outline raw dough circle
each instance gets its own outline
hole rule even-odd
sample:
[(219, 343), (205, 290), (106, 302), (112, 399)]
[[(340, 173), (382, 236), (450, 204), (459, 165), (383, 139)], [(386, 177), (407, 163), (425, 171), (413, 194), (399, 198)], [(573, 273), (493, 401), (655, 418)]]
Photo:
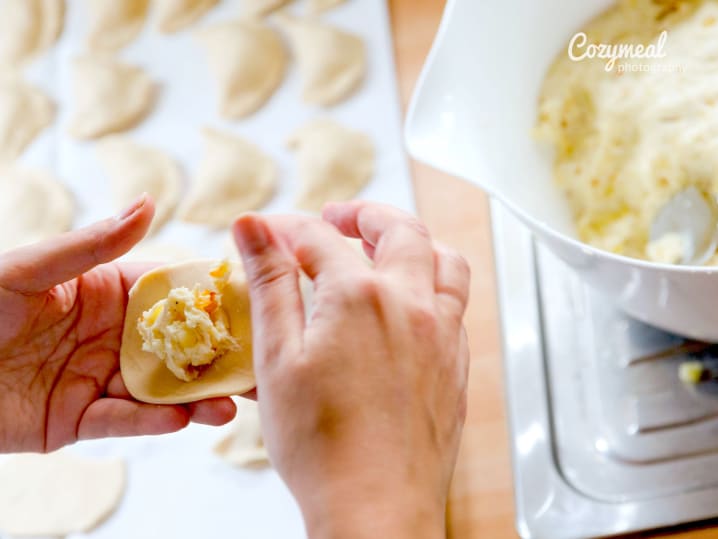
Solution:
[(229, 433), (216, 444), (214, 448), (215, 453), (233, 466), (244, 468), (258, 468), (270, 465), (269, 454), (264, 444), (261, 426), (261, 419), (257, 402), (242, 398), (237, 400), (237, 416), (230, 426)]
[(61, 537), (71, 533), (91, 531), (112, 514), (120, 503), (125, 489), (125, 464), (119, 460), (102, 461), (83, 458), (64, 452), (46, 455), (38, 454), (24, 454), (11, 457), (0, 468), (0, 532), (15, 536), (48, 536)]
[(252, 339), (250, 306), (247, 282), (241, 264), (232, 263), (232, 274), (227, 286), (222, 292), (222, 306), (229, 320), (229, 331), (239, 342), (241, 349), (227, 353), (212, 364), (197, 380), (185, 382), (177, 378), (156, 355), (142, 350), (142, 339), (137, 329), (137, 322), (143, 313), (158, 301), (166, 298), (171, 289), (184, 286), (191, 289), (197, 284), (210, 289), (213, 284), (208, 272), (217, 265), (217, 261), (206, 260), (189, 262), (158, 268), (142, 276), (130, 291), (124, 327), (120, 357), (121, 374), (128, 390), (138, 401), (157, 404), (181, 404), (209, 398), (244, 394), (256, 386), (252, 361)]

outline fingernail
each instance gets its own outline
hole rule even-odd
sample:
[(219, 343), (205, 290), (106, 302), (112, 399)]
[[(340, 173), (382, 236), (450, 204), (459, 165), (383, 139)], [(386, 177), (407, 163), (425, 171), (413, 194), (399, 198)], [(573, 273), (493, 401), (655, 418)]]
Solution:
[(144, 193), (139, 197), (128, 207), (120, 213), (116, 218), (121, 221), (127, 219), (133, 215), (143, 207), (146, 202), (148, 194)]
[(268, 231), (265, 224), (259, 217), (250, 214), (242, 217), (235, 223), (235, 238), (241, 251), (251, 254), (259, 253), (263, 251), (269, 246), (270, 240)]

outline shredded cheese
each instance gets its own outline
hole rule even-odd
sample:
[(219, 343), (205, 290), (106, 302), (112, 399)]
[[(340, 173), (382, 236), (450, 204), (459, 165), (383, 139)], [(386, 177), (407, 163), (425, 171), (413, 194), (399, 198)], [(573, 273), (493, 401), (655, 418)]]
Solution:
[(167, 298), (157, 302), (139, 318), (137, 328), (143, 340), (143, 350), (155, 354), (177, 378), (187, 382), (197, 379), (211, 364), (228, 352), (239, 349), (239, 344), (229, 331), (228, 319), (222, 308), (222, 293), (228, 282), (231, 272), (230, 264), (226, 261), (221, 263), (210, 272), (215, 290), (202, 289), (197, 285), (191, 290), (185, 287), (174, 288), (170, 291)]

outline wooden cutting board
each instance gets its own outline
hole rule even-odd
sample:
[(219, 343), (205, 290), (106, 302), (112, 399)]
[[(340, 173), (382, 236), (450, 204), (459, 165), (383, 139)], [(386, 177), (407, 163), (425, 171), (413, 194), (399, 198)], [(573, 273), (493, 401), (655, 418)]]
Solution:
[[(489, 213), (486, 196), (477, 188), (417, 163), (412, 163), (418, 211), (431, 230), (435, 238), (461, 251), (471, 263), (473, 275), (470, 304), (466, 320), (472, 357), (468, 417), (453, 484), (448, 512), (449, 537), (453, 539), (505, 539), (518, 537), (515, 531), (509, 444), (504, 403), (500, 339)], [(444, 6), (444, 0), (389, 0), (394, 31), (398, 73), (403, 103), (406, 107), (438, 26)], [(718, 538), (718, 528), (658, 534), (643, 534), (638, 537), (671, 537), (685, 539), (701, 539)]]

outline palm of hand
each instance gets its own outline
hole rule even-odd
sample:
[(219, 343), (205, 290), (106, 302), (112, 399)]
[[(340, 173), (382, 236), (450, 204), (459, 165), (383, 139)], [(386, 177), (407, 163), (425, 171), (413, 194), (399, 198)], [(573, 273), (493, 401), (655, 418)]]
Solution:
[(124, 385), (119, 370), (119, 354), (128, 290), (143, 270), (117, 264), (98, 265), (114, 260), (126, 252), (145, 235), (153, 214), (153, 204), (149, 198), (143, 197), (122, 215), (48, 241), (0, 255), (0, 453), (10, 451), (52, 451), (80, 439), (169, 433), (185, 427), (190, 420), (212, 425), (221, 425), (231, 420), (237, 409), (229, 398), (212, 399), (182, 406), (164, 406), (145, 404), (133, 400)]
[[(79, 439), (84, 415), (91, 421), (96, 409), (113, 403), (100, 398), (109, 397), (126, 397), (118, 375), (119, 364), (118, 359), (128, 283), (116, 266), (106, 266), (43, 293), (27, 294), (4, 290), (0, 292), (0, 415), (14, 420), (0, 421), (0, 446), (17, 446), (21, 450), (44, 451), (52, 450)], [(3, 425), (16, 425), (15, 432), (7, 432)]]

